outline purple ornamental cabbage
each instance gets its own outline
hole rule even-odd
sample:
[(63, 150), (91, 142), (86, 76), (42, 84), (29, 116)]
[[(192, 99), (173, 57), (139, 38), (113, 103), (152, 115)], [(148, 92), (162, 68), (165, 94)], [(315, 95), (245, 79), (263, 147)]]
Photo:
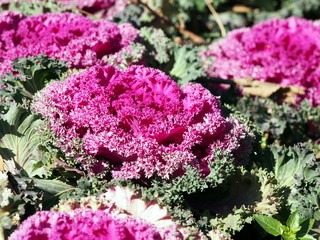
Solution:
[(71, 67), (78, 68), (83, 68), (99, 64), (106, 64), (103, 58), (106, 56), (110, 56), (118, 54), (124, 49), (130, 47), (130, 43), (135, 41), (138, 36), (138, 30), (128, 23), (118, 26), (110, 21), (104, 20), (94, 22), (88, 18), (77, 14), (69, 13), (54, 14), (50, 13), (27, 17), (23, 16), (22, 14), (9, 11), (6, 11), (0, 14), (0, 74), (4, 74), (8, 72), (12, 71), (12, 62), (15, 58), (39, 55), (43, 53), (51, 57), (66, 61)]
[[(9, 240), (90, 240), (126, 240), (130, 239), (135, 240), (158, 240), (165, 239), (170, 240), (170, 238), (162, 237), (157, 228), (142, 219), (126, 217), (128, 218), (118, 218), (100, 210), (96, 211), (84, 210), (79, 209), (70, 212), (44, 211), (38, 212), (25, 220), (19, 227), (9, 238)], [(167, 234), (166, 236), (171, 236), (173, 235)], [(175, 239), (183, 239), (182, 237)]]
[[(65, 151), (68, 156), (72, 157), (86, 169), (91, 169), (96, 173), (103, 172), (106, 166), (110, 167), (114, 178), (135, 179), (157, 175), (163, 178), (184, 174), (184, 166), (191, 165), (201, 170), (205, 176), (209, 172), (208, 161), (215, 161), (213, 156), (217, 149), (233, 154), (240, 163), (247, 161), (252, 148), (251, 144), (252, 136), (247, 126), (241, 123), (238, 118), (232, 116), (225, 119), (221, 112), (219, 99), (213, 95), (199, 84), (188, 84), (181, 88), (172, 80), (161, 71), (141, 66), (132, 66), (123, 72), (112, 66), (97, 66), (70, 76), (63, 82), (54, 82), (48, 85), (44, 91), (36, 96), (36, 101), (33, 106), (35, 111), (41, 113), (43, 117), (49, 120), (49, 128), (55, 133), (60, 147)], [(80, 147), (90, 161), (78, 152), (79, 142), (75, 139), (81, 139)]]
[[(67, 6), (71, 6), (75, 5), (79, 8), (91, 13), (96, 13), (98, 12), (102, 14), (102, 16), (111, 19), (117, 15), (123, 12), (128, 4), (129, 4), (128, 0), (56, 0), (56, 2), (61, 3)], [(0, 4), (7, 4), (13, 2), (23, 2), (20, 0), (0, 0)], [(43, 0), (22, 0), (27, 2), (42, 2)]]
[(299, 96), (301, 101), (304, 97), (315, 105), (320, 105), (320, 26), (314, 22), (295, 17), (284, 19), (285, 20), (274, 19), (254, 25), (252, 28), (244, 28), (236, 30), (230, 32), (226, 39), (221, 40), (220, 42), (211, 44), (208, 50), (202, 53), (202, 58), (204, 63), (204, 67), (209, 75), (213, 77), (218, 77), (226, 79), (231, 79), (251, 77), (258, 80), (280, 84), (284, 86), (291, 85), (295, 85), (303, 88), (306, 92), (306, 96)]
[(165, 207), (161, 207), (156, 200), (147, 201), (142, 199), (142, 196), (140, 192), (131, 190), (126, 187), (114, 186), (107, 189), (107, 192), (102, 194), (99, 196), (91, 196), (79, 199), (64, 200), (60, 200), (59, 204), (55, 206), (53, 210), (65, 212), (73, 211), (79, 209), (94, 211), (101, 210), (116, 218), (138, 218), (149, 223), (156, 227), (163, 239), (175, 240), (186, 239), (200, 239), (201, 233), (196, 228), (181, 226), (183, 225), (178, 224), (168, 212)]
[(125, 11), (126, 6), (129, 4), (129, 0), (57, 0), (59, 1), (66, 5), (70, 5), (75, 4), (77, 7), (82, 9), (91, 13), (95, 13), (98, 12), (102, 13), (102, 16), (111, 19), (121, 13)]

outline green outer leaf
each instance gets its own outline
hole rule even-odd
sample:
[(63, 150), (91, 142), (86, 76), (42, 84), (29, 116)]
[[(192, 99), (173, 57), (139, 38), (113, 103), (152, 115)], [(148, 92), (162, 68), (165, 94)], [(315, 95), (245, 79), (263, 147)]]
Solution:
[(34, 115), (29, 114), (26, 110), (12, 105), (10, 109), (4, 116), (0, 116), (0, 154), (4, 160), (5, 166), (5, 170), (16, 174), (20, 172), (30, 177), (43, 174), (43, 169), (38, 168), (35, 172), (35, 164), (43, 159), (42, 152), (39, 150), (40, 140), (37, 135), (36, 130), (38, 126), (43, 122)]
[(33, 178), (34, 184), (35, 182), (35, 187), (37, 187), (44, 191), (52, 194), (59, 195), (70, 190), (74, 189), (75, 188), (71, 185), (70, 185), (58, 180), (54, 180), (40, 179)]
[(313, 219), (303, 218), (305, 219), (300, 219), (300, 224), (298, 224), (302, 227), (301, 228), (297, 233), (297, 237), (301, 237), (299, 238), (306, 236), (306, 235), (312, 228), (314, 224), (315, 220)]
[(290, 230), (290, 231), (295, 233), (300, 230), (299, 225), (300, 227), (299, 222), (299, 218), (300, 220), (299, 216), (298, 211), (294, 211), (296, 212), (291, 213), (286, 223)]
[(276, 178), (279, 183), (281, 187), (292, 187), (296, 182), (295, 175), (302, 176), (305, 170), (307, 165), (312, 163), (314, 158), (314, 154), (312, 150), (307, 149), (302, 145), (295, 145), (297, 146), (286, 148), (281, 148), (274, 146), (270, 147), (273, 153), (276, 160), (275, 166), (274, 170)]
[(282, 239), (285, 240), (296, 240), (296, 235), (294, 233), (290, 232), (288, 233), (283, 233), (282, 235)]
[(278, 236), (282, 234), (283, 232), (282, 226), (281, 222), (269, 216), (260, 215), (256, 215), (255, 213), (254, 217), (255, 219), (264, 230), (270, 234), (274, 236)]
[(317, 240), (317, 239), (310, 235), (306, 235), (303, 237), (299, 238), (299, 240)]

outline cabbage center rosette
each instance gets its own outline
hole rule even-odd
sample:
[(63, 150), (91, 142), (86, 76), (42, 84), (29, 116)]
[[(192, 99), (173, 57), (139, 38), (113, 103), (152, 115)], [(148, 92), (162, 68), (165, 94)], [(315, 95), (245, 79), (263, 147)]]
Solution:
[(304, 89), (307, 94), (299, 96), (297, 100), (300, 101), (305, 98), (315, 105), (320, 105), (320, 26), (314, 22), (295, 17), (285, 19), (274, 19), (257, 24), (250, 28), (244, 28), (231, 31), (226, 38), (216, 43), (211, 44), (208, 50), (201, 53), (204, 67), (208, 75), (225, 79), (234, 79), (251, 77), (257, 80), (268, 82), (277, 83), (284, 86), (295, 85)]
[(247, 162), (252, 149), (251, 145), (253, 137), (248, 127), (233, 115), (227, 118), (222, 115), (219, 99), (213, 95), (199, 84), (188, 84), (181, 88), (172, 80), (161, 71), (141, 66), (133, 66), (123, 71), (111, 66), (97, 66), (70, 76), (63, 82), (53, 82), (35, 97), (33, 109), (48, 120), (50, 129), (55, 133), (59, 147), (63, 149), (68, 156), (72, 157), (86, 169), (95, 173), (103, 172), (105, 167), (109, 167), (114, 178), (136, 179), (157, 176), (167, 178), (182, 175), (185, 170), (184, 166), (189, 165), (201, 170), (205, 176), (210, 172), (208, 161), (214, 161), (214, 155), (217, 150), (228, 152), (233, 155), (239, 164)]
[(138, 38), (139, 31), (130, 24), (126, 23), (119, 25), (106, 20), (94, 21), (84, 16), (72, 13), (48, 13), (27, 17), (19, 13), (8, 11), (0, 13), (0, 75), (12, 71), (12, 63), (14, 59), (22, 57), (34, 56), (42, 54), (65, 61), (73, 68), (84, 68), (99, 64), (104, 66), (109, 58), (116, 58), (121, 62), (121, 52), (131, 52), (131, 43), (135, 42)]

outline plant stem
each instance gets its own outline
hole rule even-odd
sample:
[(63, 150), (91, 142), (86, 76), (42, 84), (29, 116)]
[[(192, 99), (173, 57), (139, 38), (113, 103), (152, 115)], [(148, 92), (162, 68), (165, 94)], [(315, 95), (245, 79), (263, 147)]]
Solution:
[(205, 0), (206, 3), (209, 9), (213, 15), (219, 27), (221, 34), (222, 37), (225, 37), (226, 35), (226, 31), (224, 26), (219, 15), (211, 3), (212, 0)]

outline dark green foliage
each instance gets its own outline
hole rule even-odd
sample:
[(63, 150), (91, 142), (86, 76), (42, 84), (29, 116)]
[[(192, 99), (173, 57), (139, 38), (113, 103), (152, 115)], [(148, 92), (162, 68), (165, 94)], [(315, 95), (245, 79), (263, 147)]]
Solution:
[[(0, 178), (0, 203), (1, 207), (0, 214), (1, 227), (6, 228), (5, 236), (22, 220), (43, 208), (47, 209), (58, 200), (59, 196), (73, 189), (73, 187), (56, 179), (39, 179), (38, 177), (52, 177), (52, 154), (45, 149), (41, 144), (41, 140), (37, 132), (37, 128), (42, 124), (42, 120), (37, 117), (26, 110), (16, 106), (11, 106), (9, 111), (5, 114), (0, 116), (0, 155), (4, 162), (4, 169), (8, 176), (9, 185)], [(3, 175), (0, 171), (0, 175)]]
[(305, 174), (308, 175), (307, 179), (313, 179), (315, 171), (311, 169), (316, 169), (318, 164), (313, 151), (309, 148), (306, 147), (306, 144), (298, 144), (291, 147), (279, 146), (273, 145), (266, 149), (264, 156), (260, 162), (258, 162), (258, 166), (264, 167), (271, 171), (275, 172), (275, 176), (281, 187), (291, 187), (296, 183), (296, 179), (301, 177)]
[(13, 70), (16, 74), (9, 73), (5, 75), (0, 77), (0, 84), (6, 87), (0, 89), (0, 105), (5, 105), (14, 102), (20, 105), (24, 105), (28, 108), (32, 99), (34, 94), (38, 91), (44, 88), (46, 84), (53, 80), (60, 79), (65, 72), (66, 72), (68, 68), (65, 62), (60, 61), (43, 55), (39, 55), (34, 57), (22, 58), (14, 60), (13, 65)]
[(281, 192), (273, 175), (261, 169), (256, 169), (249, 171), (239, 168), (238, 168), (235, 174), (220, 186), (212, 191), (211, 192), (211, 197), (205, 199), (210, 199), (210, 201), (206, 200), (200, 200), (207, 204), (208, 209), (215, 213), (210, 221), (212, 226), (228, 233), (234, 233), (241, 230), (244, 226), (245, 223), (251, 223), (253, 219), (253, 214), (257, 213), (269, 215), (273, 215), (278, 213), (282, 201)]
[(165, 34), (162, 30), (152, 27), (143, 27), (139, 30), (140, 38), (138, 43), (130, 43), (131, 51), (127, 52), (125, 51), (121, 52), (121, 62), (119, 65), (119, 56), (112, 57), (105, 57), (104, 60), (109, 64), (115, 66), (119, 68), (124, 69), (134, 64), (144, 64), (150, 67), (161, 69), (166, 68), (170, 65), (169, 61), (172, 56), (172, 51), (174, 44)]
[[(294, 210), (298, 210), (303, 216), (315, 219), (315, 220), (320, 221), (320, 173), (318, 175), (318, 176), (306, 181), (306, 178), (297, 179), (297, 183), (294, 185), (294, 189), (291, 194), (290, 197), (291, 208)], [(318, 173), (319, 172), (319, 166), (318, 167)]]
[[(276, 17), (285, 18), (285, 17), (296, 16), (312, 19), (317, 19), (320, 13), (320, 1), (316, 0), (251, 0), (247, 1), (243, 0), (236, 1), (226, 0), (215, 0), (210, 2), (219, 14), (221, 19), (227, 30), (242, 27), (250, 26), (255, 23)], [(212, 39), (222, 36), (215, 19), (209, 10), (204, 0), (147, 0), (143, 2), (155, 11), (161, 12), (168, 19), (175, 24), (181, 25), (179, 27), (185, 28), (201, 36), (206, 37), (209, 43)], [(117, 20), (121, 22), (130, 22), (139, 27), (146, 26), (151, 24), (155, 26), (160, 27), (167, 33), (174, 37), (181, 36), (179, 32), (169, 24), (152, 14), (145, 8), (141, 5), (130, 4), (123, 13), (119, 15)], [(243, 6), (247, 8), (240, 12), (234, 11), (233, 6)]]
[[(139, 6), (134, 4), (131, 4), (126, 7), (124, 12), (121, 13), (114, 17), (114, 21), (118, 23), (125, 23), (129, 22), (138, 28), (139, 27), (143, 26), (145, 22), (149, 22), (153, 19), (147, 12), (145, 12), (143, 8)], [(149, 17), (149, 21), (148, 20)]]
[(115, 184), (116, 180), (113, 180), (112, 184), (109, 181), (100, 179), (94, 176), (85, 176), (80, 178), (77, 182), (77, 186), (74, 190), (69, 192), (65, 195), (64, 195), (60, 198), (65, 200), (72, 199), (76, 199), (78, 200), (84, 197), (94, 196), (98, 196), (107, 191), (108, 187), (109, 187)]
[(67, 192), (73, 190), (73, 187), (58, 180), (50, 180), (31, 178), (19, 175), (12, 175), (10, 171), (5, 174), (0, 172), (0, 222), (0, 237), (3, 229), (5, 236), (9, 235), (19, 223), (36, 212), (42, 210), (48, 210), (52, 205), (57, 203), (59, 196), (63, 195)]
[(202, 177), (199, 171), (191, 167), (187, 166), (185, 175), (173, 179), (169, 181), (157, 180), (153, 180), (149, 186), (144, 187), (139, 184), (135, 184), (129, 183), (129, 187), (133, 188), (133, 190), (139, 190), (142, 194), (142, 198), (149, 200), (157, 199), (157, 202), (161, 205), (166, 207), (171, 215), (179, 220), (183, 225), (190, 226), (195, 226), (203, 228), (210, 228), (210, 224), (207, 217), (203, 214), (197, 215), (193, 211), (186, 199), (189, 195), (203, 192), (206, 189), (213, 188), (220, 184), (234, 172), (234, 165), (228, 158), (231, 156), (225, 156), (221, 155), (221, 159), (211, 163), (210, 162), (211, 172), (206, 178)]
[(281, 199), (278, 188), (273, 175), (260, 169), (256, 170), (248, 171), (241, 167), (234, 167), (229, 155), (221, 153), (216, 156), (216, 161), (210, 163), (211, 173), (205, 177), (197, 170), (191, 167), (186, 167), (186, 174), (167, 181), (153, 179), (151, 183), (145, 184), (130, 181), (111, 181), (110, 184), (118, 184), (129, 187), (134, 191), (138, 191), (142, 193), (142, 198), (146, 200), (152, 200), (156, 199), (159, 204), (166, 207), (171, 215), (183, 225), (196, 227), (206, 232), (213, 229), (217, 229), (227, 234), (231, 234), (242, 229), (244, 224), (252, 221), (253, 213), (258, 213), (271, 215), (277, 213), (279, 208)]
[(260, 7), (263, 12), (269, 12), (267, 13), (274, 12), (281, 17), (296, 16), (310, 18), (314, 19), (314, 15), (320, 13), (320, 2), (317, 0), (281, 0), (280, 2), (274, 1), (268, 1), (266, 0), (262, 1), (254, 0), (256, 1), (252, 1), (256, 6)]
[(234, 171), (234, 167), (232, 163), (228, 158), (225, 158), (220, 160), (210, 163), (210, 167), (211, 171), (209, 175), (204, 178), (201, 175), (199, 171), (191, 167), (187, 166), (187, 171), (185, 175), (175, 178), (171, 182), (156, 181), (156, 180), (152, 182), (152, 188), (158, 189), (156, 193), (159, 198), (165, 203), (169, 203), (176, 204), (181, 203), (182, 198), (181, 198), (183, 194), (191, 194), (195, 193), (199, 191), (201, 192), (208, 188), (213, 188), (220, 184)]
[(58, 1), (50, 0), (45, 0), (41, 1), (27, 1), (11, 2), (11, 3), (0, 6), (0, 10), (8, 10), (21, 12), (25, 15), (33, 15), (45, 13), (49, 12), (56, 13), (60, 13), (66, 11), (71, 11), (72, 9), (62, 4)]
[[(211, 173), (206, 177), (198, 170), (186, 165), (184, 175), (166, 180), (160, 178), (132, 180), (112, 179), (110, 171), (100, 176), (88, 176), (85, 171), (80, 171), (81, 165), (65, 155), (63, 147), (56, 147), (56, 137), (44, 121), (30, 111), (30, 105), (34, 95), (51, 81), (64, 79), (70, 72), (66, 63), (42, 55), (34, 57), (22, 58), (13, 61), (13, 72), (0, 77), (0, 155), (4, 162), (5, 174), (0, 172), (0, 239), (2, 227), (7, 235), (22, 220), (39, 210), (48, 209), (60, 199), (78, 199), (89, 196), (99, 196), (112, 186), (117, 184), (127, 186), (147, 200), (155, 200), (169, 212), (180, 224), (200, 229), (205, 233), (216, 230), (232, 236), (250, 224), (251, 229), (259, 227), (252, 224), (254, 214), (267, 223), (274, 216), (281, 220), (272, 222), (282, 226), (273, 231), (274, 235), (288, 235), (288, 239), (295, 234), (301, 238), (310, 230), (312, 218), (316, 220), (313, 232), (320, 235), (320, 164), (306, 144), (293, 145), (299, 142), (307, 141), (315, 150), (320, 134), (320, 106), (314, 107), (305, 101), (295, 106), (284, 103), (280, 104), (270, 99), (239, 97), (230, 93), (236, 89), (234, 84), (222, 98), (222, 103), (230, 103), (232, 107), (224, 105), (223, 110), (225, 116), (236, 115), (247, 125), (251, 135), (259, 136), (259, 132), (265, 134), (261, 145), (258, 140), (251, 144), (254, 146), (253, 154), (244, 157), (253, 165), (238, 167), (232, 156), (225, 153), (217, 153), (210, 165)], [(114, 19), (119, 23), (130, 22), (141, 31), (139, 41), (131, 45), (130, 51), (118, 53), (123, 60), (120, 65), (115, 58), (105, 56), (104, 61), (124, 69), (133, 64), (144, 64), (164, 71), (181, 85), (191, 82), (200, 82), (210, 90), (210, 80), (203, 70), (198, 54), (201, 47), (191, 44), (192, 40), (181, 34), (177, 28), (188, 30), (202, 37), (209, 43), (221, 36), (217, 23), (203, 0), (143, 0), (158, 13), (163, 14), (163, 18), (152, 14), (141, 4), (131, 4)], [(214, 0), (210, 2), (218, 13), (227, 30), (251, 25), (259, 21), (275, 17), (297, 16), (315, 19), (320, 17), (320, 0), (314, 0)], [(65, 7), (54, 1), (10, 3), (2, 6), (0, 10), (17, 10), (26, 15), (31, 15), (49, 12), (77, 12), (75, 6)], [(235, 5), (247, 6), (246, 13), (238, 13), (233, 10)], [(85, 156), (82, 148), (75, 148), (73, 153)], [(74, 145), (79, 146), (83, 143), (78, 139), (73, 139)], [(285, 226), (280, 222), (287, 218), (293, 211)], [(90, 15), (95, 20), (101, 17)], [(241, 114), (246, 116), (245, 122)], [(268, 146), (271, 142), (277, 144)], [(292, 145), (287, 147), (278, 145)]]
[[(176, 6), (184, 10), (186, 10), (195, 9), (199, 11), (203, 11), (206, 7), (206, 5), (205, 1), (199, 0), (176, 0), (172, 1)], [(216, 5), (218, 5), (222, 2), (227, 1), (225, 0), (217, 0), (219, 1), (214, 1)]]
[(282, 14), (285, 15), (291, 15), (316, 19), (320, 12), (320, 1), (316, 0), (284, 0), (286, 1), (282, 1), (281, 10)]
[(262, 98), (253, 98), (246, 96), (240, 99), (235, 106), (235, 108), (250, 119), (255, 124), (260, 128), (262, 132), (269, 134), (269, 142), (272, 142), (276, 140), (282, 144), (292, 145), (296, 143), (306, 141), (311, 138), (312, 139), (320, 138), (320, 107), (312, 107), (310, 103), (304, 100), (299, 106), (292, 106), (286, 103), (279, 104), (270, 99)]
[(5, 235), (9, 234), (11, 229), (15, 228), (19, 222), (28, 216), (34, 214), (36, 210), (42, 210), (41, 201), (43, 198), (43, 194), (40, 192), (36, 192), (32, 190), (34, 188), (31, 180), (23, 179), (25, 180), (15, 178), (10, 172), (6, 174), (0, 173), (0, 179), (1, 177), (0, 186), (0, 204), (1, 208), (0, 213), (0, 235), (2, 228), (6, 230)]
[[(318, 19), (320, 12), (320, 1), (316, 0), (250, 0), (248, 1), (239, 1), (244, 5), (250, 7), (252, 10), (246, 14), (245, 19), (246, 17), (246, 23), (255, 23), (269, 19), (278, 17), (279, 18), (285, 18), (293, 16), (303, 17), (309, 19)], [(228, 0), (229, 4), (232, 2)]]
[(67, 70), (66, 63), (48, 57), (44, 55), (40, 55), (34, 57), (22, 58), (14, 60), (13, 65), (14, 74), (10, 73), (1, 77), (0, 84), (6, 87), (0, 89), (0, 104), (1, 108), (0, 117), (0, 154), (3, 158), (5, 165), (5, 169), (15, 175), (20, 173), (25, 176), (31, 177), (36, 176), (41, 177), (51, 175), (49, 169), (52, 163), (52, 158), (55, 153), (44, 147), (45, 137), (41, 137), (38, 131), (44, 124), (42, 120), (37, 116), (31, 113), (30, 108), (30, 104), (36, 92), (44, 88), (46, 84), (53, 80), (61, 78)]
[(320, 221), (320, 187), (319, 183), (320, 179), (320, 163), (315, 157), (314, 152), (304, 144), (299, 144), (292, 147), (288, 147), (282, 146), (283, 147), (272, 146), (268, 149), (266, 149), (266, 153), (262, 161), (258, 164), (271, 170), (275, 173), (275, 177), (280, 185), (285, 191), (285, 198), (287, 198), (287, 203), (291, 210), (292, 211), (298, 210), (303, 217), (313, 218), (318, 221)]
[(161, 29), (157, 29), (152, 27), (144, 27), (140, 29), (140, 35), (143, 37), (144, 41), (143, 43), (146, 48), (146, 57), (147, 65), (151, 67), (157, 68), (169, 73), (181, 86), (189, 82), (195, 81), (200, 78), (205, 76), (198, 54), (200, 48), (196, 46), (190, 44), (184, 45), (180, 45), (174, 44), (172, 40), (169, 39)]
[(53, 80), (61, 78), (63, 74), (67, 71), (67, 65), (63, 62), (48, 58), (47, 56), (42, 55), (37, 57), (22, 58), (14, 61), (13, 68), (15, 72), (15, 76), (11, 73), (1, 77), (0, 84), (6, 87), (0, 89), (1, 110), (0, 117), (0, 155), (4, 163), (4, 169), (9, 177), (1, 182), (0, 190), (1, 194), (0, 203), (3, 207), (1, 213), (1, 222), (5, 223), (2, 227), (6, 228), (5, 236), (22, 220), (27, 217), (42, 209), (47, 209), (58, 200), (59, 196), (73, 189), (73, 186), (58, 180), (59, 176), (52, 174), (53, 162), (56, 152), (50, 152), (48, 148), (44, 147), (45, 138), (41, 138), (38, 131), (44, 123), (39, 117), (31, 113), (30, 108), (30, 103), (35, 93), (45, 87), (47, 83)]
[(174, 45), (174, 44), (165, 34), (161, 29), (159, 29), (151, 27), (144, 27), (140, 29), (140, 35), (144, 38), (145, 42), (144, 45), (145, 45), (147, 49), (148, 61), (148, 66), (149, 66), (156, 65), (151, 63), (151, 65), (150, 64), (150, 60), (153, 61), (151, 60), (158, 62), (158, 66), (160, 64), (168, 63), (170, 59), (172, 53), (172, 49)]

